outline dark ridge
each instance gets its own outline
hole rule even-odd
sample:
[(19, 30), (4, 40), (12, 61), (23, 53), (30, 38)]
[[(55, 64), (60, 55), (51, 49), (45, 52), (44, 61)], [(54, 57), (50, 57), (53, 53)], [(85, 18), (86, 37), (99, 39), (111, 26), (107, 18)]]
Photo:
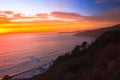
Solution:
[(119, 30), (120, 32), (120, 24), (119, 24), (117, 25), (116, 25), (109, 27), (97, 29), (84, 31), (85, 32), (78, 32), (74, 35), (79, 36), (86, 36), (93, 37), (97, 38), (98, 37), (104, 33), (108, 31), (110, 31)]

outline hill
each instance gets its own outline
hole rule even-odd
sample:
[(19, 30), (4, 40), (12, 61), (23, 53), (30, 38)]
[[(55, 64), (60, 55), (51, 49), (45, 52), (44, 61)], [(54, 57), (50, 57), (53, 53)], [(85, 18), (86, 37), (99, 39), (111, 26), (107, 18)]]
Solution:
[(104, 33), (108, 31), (119, 30), (120, 30), (120, 24), (116, 25), (109, 27), (97, 29), (84, 31), (85, 32), (78, 32), (74, 35), (79, 36), (83, 36), (96, 37), (94, 38), (98, 37)]

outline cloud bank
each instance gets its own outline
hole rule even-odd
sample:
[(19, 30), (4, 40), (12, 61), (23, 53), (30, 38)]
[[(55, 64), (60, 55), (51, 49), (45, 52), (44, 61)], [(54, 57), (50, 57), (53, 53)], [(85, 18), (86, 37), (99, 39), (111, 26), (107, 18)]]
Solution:
[(100, 21), (105, 22), (103, 21), (108, 22), (119, 22), (120, 24), (120, 8), (115, 8), (115, 9), (108, 11), (104, 13), (99, 14), (92, 16), (88, 17), (87, 19), (96, 21)]
[(13, 21), (20, 22), (18, 21), (23, 22), (28, 22), (26, 21), (30, 22), (34, 21), (38, 21), (45, 20), (43, 21), (48, 20), (53, 20), (68, 21), (90, 21), (105, 22), (115, 22), (120, 23), (120, 7), (113, 9), (109, 11), (99, 14), (91, 16), (84, 16), (76, 13), (60, 12), (51, 12), (50, 14), (46, 13), (40, 13), (32, 15), (27, 15), (19, 13), (15, 13), (12, 11), (1, 11), (0, 14), (0, 23), (7, 22), (15, 22)]
[(120, 2), (120, 0), (96, 0), (95, 3), (98, 4), (104, 3), (107, 2)]

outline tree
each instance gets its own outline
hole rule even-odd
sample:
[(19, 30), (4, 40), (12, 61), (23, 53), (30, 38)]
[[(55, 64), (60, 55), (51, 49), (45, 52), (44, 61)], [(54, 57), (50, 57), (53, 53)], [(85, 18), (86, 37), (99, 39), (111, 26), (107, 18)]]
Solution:
[(5, 75), (2, 80), (10, 80), (12, 78), (8, 75)]
[(87, 43), (88, 42), (84, 41), (81, 46), (84, 50), (85, 49), (87, 48)]

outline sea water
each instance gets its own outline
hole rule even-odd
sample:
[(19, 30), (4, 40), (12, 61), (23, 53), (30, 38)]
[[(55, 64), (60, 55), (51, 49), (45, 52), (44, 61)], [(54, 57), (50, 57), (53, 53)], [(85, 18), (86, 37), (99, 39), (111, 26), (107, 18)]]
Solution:
[(86, 42), (91, 43), (94, 39), (95, 38), (88, 37), (72, 36), (75, 34), (71, 33), (67, 33), (57, 34), (59, 33), (53, 34), (49, 33), (44, 34), (38, 33), (28, 33), (24, 34), (12, 34), (0, 35), (0, 77), (3, 77), (5, 75), (13, 75), (24, 72), (25, 71), (29, 70), (37, 66), (39, 66), (47, 63), (51, 61), (56, 59), (57, 57), (66, 53), (67, 52), (71, 51), (76, 45), (80, 44), (84, 41), (88, 41)]

